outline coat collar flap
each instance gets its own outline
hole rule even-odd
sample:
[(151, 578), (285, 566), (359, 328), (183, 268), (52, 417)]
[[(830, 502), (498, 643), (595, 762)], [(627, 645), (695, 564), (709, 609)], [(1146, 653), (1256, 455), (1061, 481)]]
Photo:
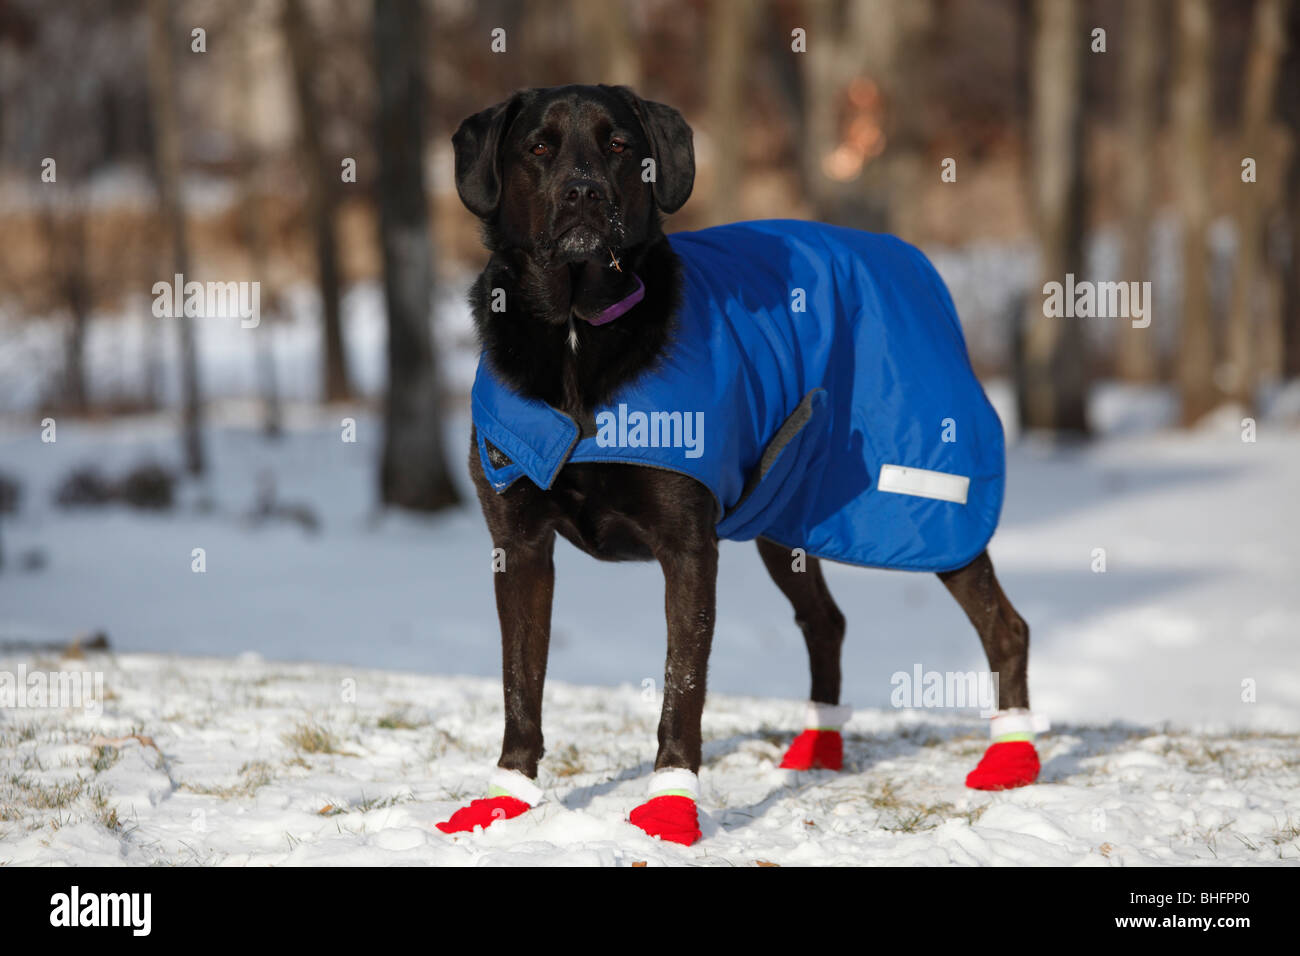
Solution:
[[(544, 403), (519, 394), (498, 379), (484, 354), (480, 359), (471, 395), (472, 415), (477, 432), (477, 443), (484, 471), (495, 490), (501, 491), (522, 474), (544, 489), (549, 488), (579, 439), (579, 426), (567, 415)], [(488, 441), (510, 459), (509, 464), (494, 464), (487, 445)]]

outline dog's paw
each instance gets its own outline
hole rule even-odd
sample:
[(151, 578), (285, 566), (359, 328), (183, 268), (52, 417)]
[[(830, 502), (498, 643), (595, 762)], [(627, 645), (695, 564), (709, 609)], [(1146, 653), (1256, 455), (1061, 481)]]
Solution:
[(448, 821), (436, 824), (437, 829), (445, 833), (468, 832), (478, 827), (487, 827), (497, 820), (517, 817), (531, 807), (527, 802), (508, 796), (496, 796), (489, 798), (473, 800), (469, 805), (456, 811)]
[(817, 768), (838, 771), (842, 769), (843, 753), (842, 735), (839, 731), (810, 729), (802, 732), (792, 743), (786, 752), (780, 764), (781, 769), (806, 770)]
[(966, 785), (970, 788), (984, 790), (1001, 790), (1017, 788), (1033, 783), (1037, 779), (1040, 769), (1040, 762), (1033, 744), (1026, 741), (1010, 741), (991, 744), (975, 769), (966, 777)]
[(697, 807), (694, 800), (681, 795), (666, 795), (655, 797), (633, 810), (630, 815), (630, 822), (651, 836), (660, 838), (666, 841), (688, 846), (699, 840), (702, 834), (699, 827)]

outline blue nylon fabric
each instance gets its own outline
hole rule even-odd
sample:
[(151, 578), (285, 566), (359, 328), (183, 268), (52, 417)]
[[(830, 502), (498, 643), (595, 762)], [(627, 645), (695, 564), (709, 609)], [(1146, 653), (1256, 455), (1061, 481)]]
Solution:
[[(646, 465), (682, 472), (706, 484), (718, 502), (718, 537), (743, 540), (761, 536), (833, 561), (903, 570), (940, 571), (962, 567), (982, 552), (998, 523), (1004, 491), (1005, 452), (1001, 424), (971, 368), (957, 315), (943, 281), (921, 252), (898, 238), (807, 222), (783, 220), (747, 222), (668, 236), (682, 263), (683, 297), (676, 334), (662, 362), (595, 411), (600, 433), (581, 439), (579, 425), (562, 412), (510, 390), (481, 356), (472, 394), (472, 411), (484, 473), (498, 493), (523, 477), (546, 489), (568, 463), (605, 462)], [(969, 477), (966, 504), (882, 491), (875, 485), (884, 463)], [(765, 449), (806, 397), (811, 416), (758, 476)], [(681, 412), (682, 423), (703, 421), (698, 437), (659, 421), (638, 431), (636, 417)], [(489, 459), (487, 441), (508, 455), (511, 463), (497, 468)], [(653, 436), (665, 447), (634, 447)], [(636, 307), (618, 321), (636, 322)], [(699, 437), (697, 458), (686, 439)]]

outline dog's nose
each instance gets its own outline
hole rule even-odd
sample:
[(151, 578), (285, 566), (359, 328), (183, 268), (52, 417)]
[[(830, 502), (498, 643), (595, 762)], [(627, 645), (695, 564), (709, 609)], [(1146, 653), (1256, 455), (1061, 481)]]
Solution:
[(606, 201), (608, 197), (604, 186), (596, 181), (588, 179), (573, 179), (566, 182), (561, 190), (561, 197), (564, 204), (572, 208), (577, 209), (587, 205), (597, 205)]

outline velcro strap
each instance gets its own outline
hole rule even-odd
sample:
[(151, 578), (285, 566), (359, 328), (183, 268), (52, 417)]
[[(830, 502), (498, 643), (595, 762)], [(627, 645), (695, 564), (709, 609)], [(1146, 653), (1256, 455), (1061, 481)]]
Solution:
[(877, 487), (881, 491), (947, 501), (966, 505), (970, 480), (967, 476), (890, 464), (882, 464), (878, 478)]

